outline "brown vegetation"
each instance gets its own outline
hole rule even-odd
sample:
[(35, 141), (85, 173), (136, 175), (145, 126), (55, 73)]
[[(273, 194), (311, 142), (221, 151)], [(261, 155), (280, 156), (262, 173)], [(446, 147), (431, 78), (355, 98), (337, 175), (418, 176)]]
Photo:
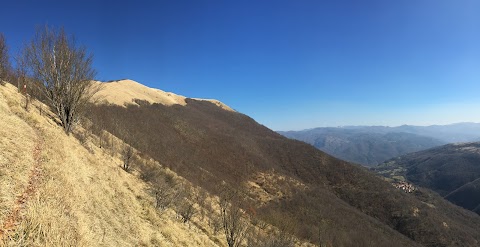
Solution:
[[(258, 124), (250, 118), (242, 114), (222, 110), (211, 103), (187, 99), (187, 106), (154, 104), (122, 107), (113, 105), (93, 105), (89, 116), (93, 123), (104, 126), (106, 130), (123, 139), (122, 133), (134, 134), (138, 142), (132, 145), (141, 152), (147, 154), (193, 183), (213, 193), (219, 194), (224, 186), (240, 189), (245, 212), (250, 206), (258, 218), (278, 227), (285, 224), (294, 225), (286, 231), (313, 243), (332, 244), (336, 246), (381, 246), (385, 245), (414, 246), (415, 242), (429, 246), (453, 245), (457, 243), (473, 247), (480, 239), (480, 234), (476, 231), (480, 226), (480, 218), (449, 204), (441, 203), (441, 199), (427, 191), (417, 191), (411, 194), (405, 194), (365, 169), (339, 160), (327, 155), (311, 146), (301, 142), (290, 140)], [(247, 192), (249, 181), (261, 172), (267, 174), (275, 170), (275, 176), (289, 178), (283, 182), (279, 179), (269, 180), (283, 183), (289, 189), (271, 190), (271, 184), (257, 185), (270, 196), (267, 204)], [(443, 227), (443, 221), (449, 225), (448, 230)], [(414, 214), (411, 208), (418, 208), (418, 212)], [(435, 210), (426, 203), (435, 205)]]

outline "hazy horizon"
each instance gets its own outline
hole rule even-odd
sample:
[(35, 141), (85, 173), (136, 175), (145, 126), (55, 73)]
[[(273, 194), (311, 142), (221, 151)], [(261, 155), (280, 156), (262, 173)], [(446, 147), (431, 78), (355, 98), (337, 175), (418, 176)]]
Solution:
[(302, 129), (281, 130), (274, 130), (277, 131), (281, 132), (296, 131), (305, 131), (312, 130), (318, 128), (353, 128), (360, 127), (358, 128), (365, 127), (383, 127), (394, 128), (404, 126), (416, 126), (421, 127), (442, 126), (446, 126), (460, 124), (479, 124), (480, 126), (480, 122), (451, 122), (453, 123), (437, 124), (427, 124), (423, 125), (419, 124), (410, 124), (390, 125), (374, 125), (376, 124), (368, 125), (348, 125), (328, 126), (320, 126)]
[(0, 16), (0, 30), (5, 36), (12, 57), (33, 36), (36, 26), (49, 25), (63, 28), (94, 54), (94, 66), (98, 72), (98, 80), (132, 79), (148, 86), (190, 97), (217, 99), (274, 130), (298, 130), (323, 126), (368, 125), (426, 125), (462, 122), (480, 122), (480, 114), (473, 115), (480, 107), (480, 45), (480, 2), (475, 0), (441, 1), (426, 0), (407, 2), (370, 0), (361, 2), (344, 0), (340, 1), (184, 1), (123, 1), (115, 4), (105, 1), (68, 2), (64, 1), (8, 1), (3, 4), (4, 14)]

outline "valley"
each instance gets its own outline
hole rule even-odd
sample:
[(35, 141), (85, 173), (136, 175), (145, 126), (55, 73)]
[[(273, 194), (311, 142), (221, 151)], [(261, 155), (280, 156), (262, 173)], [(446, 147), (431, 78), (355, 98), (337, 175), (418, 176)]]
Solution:
[(389, 160), (382, 164), (371, 169), (390, 179), (397, 181), (409, 181), (419, 186), (431, 189), (451, 202), (470, 210), (479, 213), (480, 195), (480, 191), (478, 186), (480, 175), (480, 143), (476, 142), (464, 143), (450, 144), (402, 156)]
[(338, 158), (363, 165), (368, 167), (375, 166), (389, 159), (406, 154), (420, 151), (450, 143), (465, 142), (475, 141), (480, 139), (480, 124), (472, 123), (457, 123), (459, 124), (424, 126), (412, 126), (404, 125), (396, 127), (376, 126), (354, 126), (317, 128), (300, 131), (279, 131), (278, 133), (290, 138), (306, 142), (325, 152)]

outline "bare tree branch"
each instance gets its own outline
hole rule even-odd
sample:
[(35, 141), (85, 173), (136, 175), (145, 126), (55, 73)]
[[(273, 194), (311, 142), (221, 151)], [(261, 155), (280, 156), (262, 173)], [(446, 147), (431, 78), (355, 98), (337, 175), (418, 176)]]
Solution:
[(9, 60), (8, 49), (4, 35), (0, 33), (0, 84), (4, 84), (4, 81), (7, 81), (7, 77), (9, 76), (10, 68), (11, 68)]
[(93, 56), (87, 52), (85, 47), (78, 47), (75, 42), (74, 38), (67, 35), (63, 29), (58, 30), (53, 30), (46, 27), (42, 29), (38, 29), (34, 38), (25, 48), (25, 60), (28, 66), (28, 71), (33, 78), (41, 82), (42, 91), (48, 100), (49, 104), (56, 113), (66, 133), (70, 133), (82, 114), (88, 102), (99, 89), (94, 88), (98, 85), (93, 82), (96, 73), (92, 66)]
[(229, 247), (237, 247), (242, 245), (242, 243), (246, 236), (248, 231), (248, 224), (243, 217), (244, 214), (239, 205), (240, 201), (236, 192), (230, 191), (225, 191), (220, 199), (220, 210), (223, 228), (227, 243)]

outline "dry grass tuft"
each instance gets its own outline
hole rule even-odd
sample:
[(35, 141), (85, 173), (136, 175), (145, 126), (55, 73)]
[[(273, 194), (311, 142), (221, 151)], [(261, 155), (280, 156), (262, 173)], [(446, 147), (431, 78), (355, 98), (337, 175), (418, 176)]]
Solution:
[(279, 174), (272, 170), (266, 172), (258, 172), (253, 175), (244, 185), (249, 195), (257, 201), (262, 202), (262, 205), (264, 205), (271, 201), (276, 200), (290, 198), (298, 191), (303, 191), (307, 189), (307, 186), (301, 182), (290, 177), (284, 176)]

